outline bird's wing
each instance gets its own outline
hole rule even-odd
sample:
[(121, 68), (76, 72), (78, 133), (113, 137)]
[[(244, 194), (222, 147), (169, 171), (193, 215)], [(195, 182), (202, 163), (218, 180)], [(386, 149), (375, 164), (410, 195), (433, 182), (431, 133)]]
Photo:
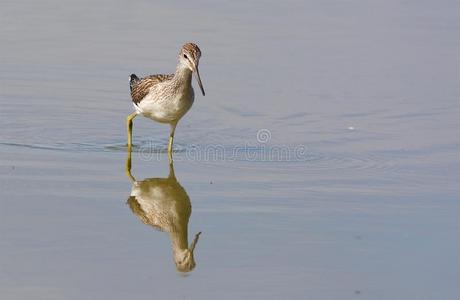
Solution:
[(163, 82), (169, 80), (173, 78), (174, 74), (170, 74), (166, 75), (162, 74), (157, 74), (159, 75), (153, 75), (147, 76), (141, 79), (134, 84), (131, 91), (132, 101), (136, 104), (137, 104), (148, 94), (151, 87), (161, 82)]

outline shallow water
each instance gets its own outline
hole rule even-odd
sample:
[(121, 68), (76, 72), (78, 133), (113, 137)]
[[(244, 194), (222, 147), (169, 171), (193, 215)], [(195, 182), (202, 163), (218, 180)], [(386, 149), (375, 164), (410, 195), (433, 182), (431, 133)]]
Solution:
[[(5, 299), (268, 299), (356, 299), (458, 299), (460, 272), (460, 184), (460, 56), (458, 1), (398, 1), (339, 1), (317, 2), (273, 1), (240, 3), (201, 1), (185, 4), (175, 0), (166, 4), (74, 1), (33, 3), (6, 1), (0, 11), (0, 127), (0, 298)], [(203, 52), (200, 69), (207, 97), (197, 96), (193, 108), (179, 124), (176, 135), (174, 172), (193, 208), (188, 224), (188, 243), (201, 231), (195, 251), (196, 268), (185, 275), (176, 271), (169, 234), (145, 225), (127, 204), (133, 186), (125, 174), (125, 118), (131, 111), (127, 75), (172, 72), (179, 46), (186, 41), (197, 41)], [(168, 127), (137, 117), (134, 126), (133, 176), (138, 180), (167, 177), (169, 172), (166, 150)]]

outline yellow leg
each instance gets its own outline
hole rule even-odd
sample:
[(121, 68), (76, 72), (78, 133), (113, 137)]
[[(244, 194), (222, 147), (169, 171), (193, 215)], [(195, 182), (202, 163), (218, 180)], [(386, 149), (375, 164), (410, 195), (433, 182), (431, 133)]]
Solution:
[(175, 130), (177, 123), (173, 123), (175, 124), (171, 124), (170, 137), (169, 137), (168, 154), (169, 160), (172, 161), (172, 157), (173, 147), (174, 136)]
[(128, 141), (128, 145), (127, 143), (128, 148), (128, 152), (131, 152), (132, 142), (132, 131), (133, 119), (138, 115), (136, 114), (138, 113), (134, 112), (128, 116), (126, 122), (127, 120), (127, 125)]

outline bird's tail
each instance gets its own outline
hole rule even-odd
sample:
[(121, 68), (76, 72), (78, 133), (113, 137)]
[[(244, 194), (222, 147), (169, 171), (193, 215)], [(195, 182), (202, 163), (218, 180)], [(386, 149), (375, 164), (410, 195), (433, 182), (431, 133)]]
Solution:
[(140, 80), (135, 74), (131, 74), (129, 78), (130, 80), (129, 79), (130, 85), (130, 89), (132, 92), (132, 90), (136, 83)]

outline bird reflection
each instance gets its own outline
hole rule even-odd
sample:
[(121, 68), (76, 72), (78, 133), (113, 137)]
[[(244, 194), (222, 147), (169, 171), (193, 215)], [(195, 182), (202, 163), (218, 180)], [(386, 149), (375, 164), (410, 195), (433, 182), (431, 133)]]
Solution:
[(169, 170), (169, 176), (166, 178), (147, 178), (141, 181), (137, 181), (131, 174), (131, 153), (128, 153), (128, 158), (126, 164), (126, 171), (127, 175), (132, 181), (132, 187), (130, 196), (127, 202), (133, 213), (144, 223), (169, 234), (172, 245), (173, 256), (176, 267), (179, 272), (188, 272), (193, 270), (196, 265), (194, 258), (194, 250), (201, 232), (196, 234), (190, 246), (188, 244), (188, 224), (191, 213), (191, 204), (190, 199), (186, 191), (176, 179), (174, 171), (173, 161), (170, 159)]

